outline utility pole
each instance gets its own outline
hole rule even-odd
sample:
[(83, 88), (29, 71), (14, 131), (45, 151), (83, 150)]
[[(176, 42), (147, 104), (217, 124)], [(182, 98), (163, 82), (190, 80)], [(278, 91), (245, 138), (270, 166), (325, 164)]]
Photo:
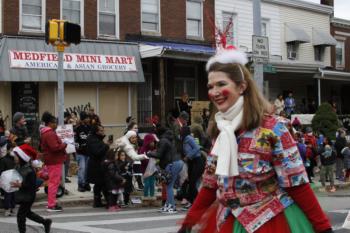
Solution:
[[(253, 34), (257, 36), (261, 36), (261, 0), (253, 0)], [(263, 64), (262, 64), (255, 62), (254, 63), (254, 79), (261, 93), (263, 93), (263, 85), (264, 79)]]
[(65, 77), (63, 65), (63, 57), (65, 46), (63, 45), (59, 45), (57, 46), (58, 58), (58, 66), (57, 73), (58, 93), (58, 121), (59, 125), (64, 125), (64, 83)]

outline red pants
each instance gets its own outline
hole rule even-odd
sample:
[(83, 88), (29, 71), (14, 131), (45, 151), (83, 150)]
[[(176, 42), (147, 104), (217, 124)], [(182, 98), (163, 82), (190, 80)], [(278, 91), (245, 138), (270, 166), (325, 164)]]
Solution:
[(54, 207), (56, 204), (56, 197), (57, 191), (61, 181), (62, 169), (62, 164), (58, 164), (56, 165), (47, 165), (48, 169), (49, 180), (48, 181), (48, 207)]
[[(285, 217), (284, 213), (282, 212), (270, 220), (262, 226), (256, 231), (253, 233), (270, 233), (274, 232), (283, 233), (290, 233), (289, 225), (286, 218)], [(216, 220), (216, 211), (212, 211), (210, 217), (209, 215), (208, 223), (203, 229), (198, 232), (203, 233), (235, 233), (233, 231), (234, 219), (234, 218), (231, 214), (229, 217), (225, 222), (219, 231), (217, 231)]]

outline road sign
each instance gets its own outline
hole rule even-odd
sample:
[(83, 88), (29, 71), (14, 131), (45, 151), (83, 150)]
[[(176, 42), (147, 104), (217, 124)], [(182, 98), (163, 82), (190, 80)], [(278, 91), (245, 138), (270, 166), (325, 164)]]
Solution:
[(252, 43), (253, 61), (256, 63), (264, 64), (268, 63), (269, 59), (269, 46), (268, 37), (262, 36), (257, 36), (253, 35), (252, 38)]

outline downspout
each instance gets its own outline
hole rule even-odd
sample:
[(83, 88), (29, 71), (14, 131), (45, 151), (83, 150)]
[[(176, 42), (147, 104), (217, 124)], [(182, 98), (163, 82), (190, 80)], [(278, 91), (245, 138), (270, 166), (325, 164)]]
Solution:
[(321, 104), (321, 79), (322, 78), (324, 78), (324, 71), (320, 68), (318, 68), (320, 73), (321, 73), (321, 78), (319, 78), (318, 79), (318, 106), (322, 105)]

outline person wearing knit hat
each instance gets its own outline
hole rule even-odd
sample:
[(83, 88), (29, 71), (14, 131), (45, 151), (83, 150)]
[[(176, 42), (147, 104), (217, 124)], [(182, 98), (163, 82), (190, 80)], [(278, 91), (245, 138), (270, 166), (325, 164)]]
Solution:
[(137, 142), (137, 135), (135, 131), (129, 130), (125, 135), (117, 139), (116, 138), (115, 144), (118, 148), (119, 147), (124, 150), (127, 155), (133, 160), (141, 160), (149, 158), (144, 154), (138, 154), (135, 149), (132, 143), (130, 142), (134, 140), (135, 137)]
[(26, 218), (43, 225), (46, 233), (50, 232), (52, 221), (51, 219), (45, 219), (32, 211), (31, 208), (35, 200), (36, 196), (36, 175), (35, 171), (30, 162), (32, 158), (36, 158), (37, 154), (33, 148), (25, 144), (19, 147), (18, 146), (13, 149), (13, 153), (15, 157), (15, 160), (18, 165), (17, 172), (22, 176), (23, 180), (22, 182), (17, 181), (11, 183), (13, 187), (19, 188), (15, 195), (16, 202), (20, 204), (17, 214), (17, 222), (19, 233), (26, 233)]
[(12, 142), (13, 146), (19, 146), (25, 143), (30, 143), (30, 140), (28, 132), (26, 125), (26, 121), (23, 113), (21, 112), (16, 112), (13, 116), (13, 120), (14, 124), (12, 129), (10, 131), (11, 135), (10, 138), (13, 139)]

